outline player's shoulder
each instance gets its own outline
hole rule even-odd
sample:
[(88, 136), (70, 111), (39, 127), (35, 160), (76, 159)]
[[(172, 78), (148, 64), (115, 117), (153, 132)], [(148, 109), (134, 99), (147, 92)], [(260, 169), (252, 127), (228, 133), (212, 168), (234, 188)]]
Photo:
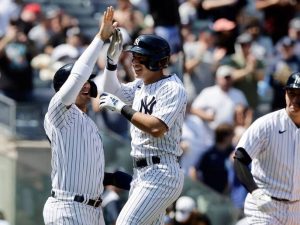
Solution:
[(183, 83), (179, 77), (175, 74), (171, 74), (169, 75), (165, 75), (164, 78), (159, 81), (161, 83), (160, 86), (167, 86), (169, 88), (173, 88), (171, 87), (175, 88), (184, 89), (184, 87)]
[(263, 126), (267, 127), (268, 125), (271, 126), (278, 123), (283, 118), (286, 116), (285, 109), (279, 109), (281, 110), (274, 111), (266, 114), (258, 118), (254, 121), (254, 124), (257, 126)]

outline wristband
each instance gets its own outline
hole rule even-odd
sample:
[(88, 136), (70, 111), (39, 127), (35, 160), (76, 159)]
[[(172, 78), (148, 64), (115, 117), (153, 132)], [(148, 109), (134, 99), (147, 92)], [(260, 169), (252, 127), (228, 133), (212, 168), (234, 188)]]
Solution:
[(121, 114), (131, 122), (131, 120), (133, 116), (137, 111), (136, 111), (127, 105), (125, 105), (121, 110)]
[(108, 59), (107, 62), (106, 68), (111, 71), (115, 71), (117, 68), (117, 64), (115, 65), (110, 63)]

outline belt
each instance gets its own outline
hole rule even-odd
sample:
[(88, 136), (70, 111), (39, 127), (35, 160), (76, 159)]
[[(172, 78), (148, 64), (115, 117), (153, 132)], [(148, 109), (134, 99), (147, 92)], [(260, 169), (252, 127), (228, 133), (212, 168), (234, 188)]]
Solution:
[(136, 168), (141, 168), (151, 165), (155, 164), (159, 164), (160, 162), (160, 158), (157, 156), (151, 156), (153, 157), (149, 157), (147, 161), (147, 158), (134, 159), (133, 162), (133, 166)]
[[(73, 200), (76, 202), (82, 203), (87, 205), (92, 206), (96, 208), (100, 206), (101, 206), (102, 200), (99, 196), (99, 198), (95, 200), (91, 199), (88, 199), (87, 202), (85, 201), (84, 196), (80, 195), (75, 195)], [(51, 193), (51, 197), (55, 198), (58, 196), (56, 196), (54, 191), (52, 189)]]

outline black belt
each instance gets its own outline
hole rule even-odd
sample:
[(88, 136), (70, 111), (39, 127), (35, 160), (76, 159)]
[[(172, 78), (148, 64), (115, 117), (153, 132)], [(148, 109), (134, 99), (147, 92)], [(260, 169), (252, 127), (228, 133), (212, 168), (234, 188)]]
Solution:
[[(96, 208), (100, 206), (102, 202), (102, 199), (100, 197), (97, 199), (96, 200), (90, 199), (86, 202), (85, 201), (84, 196), (80, 195), (75, 195), (73, 200), (77, 202), (86, 204), (90, 206), (92, 206)], [(54, 191), (51, 191), (51, 196), (55, 198), (56, 196)]]
[(152, 156), (150, 160), (151, 160), (153, 161), (148, 163), (146, 158), (136, 159), (133, 160), (133, 166), (136, 168), (142, 168), (148, 166), (152, 164), (159, 164), (160, 162), (160, 158), (157, 156)]

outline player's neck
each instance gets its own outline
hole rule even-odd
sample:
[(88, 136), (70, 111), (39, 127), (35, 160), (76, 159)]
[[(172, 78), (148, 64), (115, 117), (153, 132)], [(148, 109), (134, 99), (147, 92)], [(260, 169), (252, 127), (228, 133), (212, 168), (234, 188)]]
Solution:
[(163, 71), (159, 71), (155, 72), (151, 72), (151, 75), (149, 72), (149, 76), (148, 76), (143, 79), (145, 85), (151, 84), (156, 82), (164, 78), (165, 77), (162, 72)]
[(76, 105), (82, 112), (87, 113), (87, 105), (85, 104), (80, 104), (76, 103)]

